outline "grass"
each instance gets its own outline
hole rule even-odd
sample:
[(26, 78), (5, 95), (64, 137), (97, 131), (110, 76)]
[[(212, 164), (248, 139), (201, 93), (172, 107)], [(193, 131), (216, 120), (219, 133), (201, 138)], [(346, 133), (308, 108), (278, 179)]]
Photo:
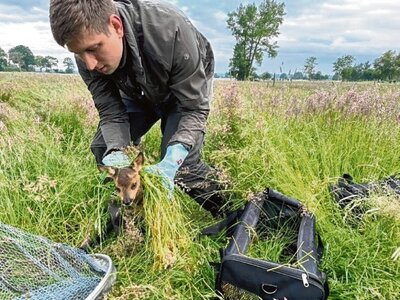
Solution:
[[(206, 161), (222, 170), (231, 180), (231, 195), (234, 206), (241, 206), (249, 195), (270, 187), (301, 201), (317, 216), (317, 226), (326, 247), (321, 267), (328, 277), (332, 299), (397, 299), (400, 292), (400, 261), (395, 254), (400, 246), (399, 200), (392, 197), (372, 197), (368, 202), (367, 213), (358, 217), (347, 211), (342, 211), (334, 201), (327, 188), (344, 173), (350, 173), (358, 183), (377, 180), (399, 172), (400, 164), (400, 94), (398, 85), (369, 83), (352, 84), (348, 83), (278, 82), (274, 87), (266, 82), (244, 83), (217, 81), (203, 156)], [(89, 147), (98, 120), (86, 88), (78, 76), (41, 75), (35, 74), (0, 74), (0, 221), (56, 241), (78, 246), (88, 233), (99, 232), (107, 218), (107, 203), (112, 195), (112, 186), (103, 186)], [(219, 260), (218, 249), (226, 244), (222, 236), (213, 239), (206, 237), (196, 238), (178, 251), (175, 263), (166, 268), (155, 268), (154, 250), (147, 233), (138, 231), (133, 227), (124, 236), (107, 239), (95, 251), (110, 255), (118, 268), (118, 281), (108, 299), (210, 299), (214, 297), (214, 272), (209, 262)], [(197, 237), (201, 229), (214, 221), (187, 196), (179, 192), (174, 196), (179, 204), (185, 230), (171, 226), (170, 231), (183, 232), (184, 236)], [(288, 242), (286, 231), (277, 231), (271, 239), (264, 243), (260, 240), (252, 246), (256, 254), (277, 260), (282, 258), (283, 248)], [(148, 165), (158, 161), (160, 134), (156, 126), (142, 141)], [(170, 237), (170, 245), (177, 245), (175, 238)], [(150, 199), (157, 201), (158, 195), (148, 195)]]
[(180, 197), (169, 199), (168, 192), (164, 187), (159, 177), (151, 174), (142, 174), (142, 183), (144, 187), (144, 222), (146, 225), (146, 248), (147, 252), (154, 252), (153, 267), (160, 270), (169, 268), (179, 262), (178, 260), (183, 258), (183, 265), (191, 257), (184, 257), (189, 251), (193, 234), (190, 229), (190, 224), (180, 202)]

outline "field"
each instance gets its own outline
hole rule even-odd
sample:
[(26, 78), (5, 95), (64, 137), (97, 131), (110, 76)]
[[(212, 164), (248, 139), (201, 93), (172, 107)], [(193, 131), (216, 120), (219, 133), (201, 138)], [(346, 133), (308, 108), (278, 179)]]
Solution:
[[(330, 299), (400, 299), (400, 259), (394, 255), (400, 246), (400, 202), (392, 197), (379, 197), (365, 201), (366, 212), (361, 216), (340, 208), (329, 192), (329, 187), (344, 173), (350, 173), (357, 182), (375, 181), (400, 172), (400, 86), (395, 84), (374, 83), (304, 82), (279, 82), (274, 86), (269, 82), (250, 82), (216, 81), (214, 85), (214, 96), (203, 155), (204, 160), (223, 171), (231, 183), (229, 193), (234, 206), (241, 206), (250, 194), (270, 187), (299, 200), (316, 215), (318, 230), (326, 247), (321, 268), (327, 275), (331, 292)], [(78, 76), (23, 74), (0, 74), (0, 221), (36, 234), (43, 235), (52, 240), (78, 246), (87, 234), (99, 231), (107, 216), (107, 203), (112, 195), (112, 185), (104, 186), (89, 147), (98, 119), (89, 94)], [(127, 232), (124, 236), (109, 239), (93, 251), (108, 254), (114, 261), (118, 270), (118, 281), (108, 299), (210, 299), (214, 297), (214, 272), (210, 262), (219, 260), (218, 248), (225, 244), (223, 237), (195, 239), (173, 266), (165, 269), (154, 268), (152, 258), (137, 232)], [(197, 236), (201, 228), (213, 223), (212, 218), (205, 213), (189, 198), (181, 193), (176, 194), (187, 217), (191, 235)], [(159, 130), (158, 125), (142, 140), (147, 164), (159, 161)], [(266, 258), (279, 257), (280, 247), (272, 247)]]

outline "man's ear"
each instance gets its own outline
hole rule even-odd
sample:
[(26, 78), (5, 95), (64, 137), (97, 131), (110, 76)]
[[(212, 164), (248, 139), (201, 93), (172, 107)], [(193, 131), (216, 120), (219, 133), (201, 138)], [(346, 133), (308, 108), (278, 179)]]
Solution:
[(109, 22), (114, 31), (116, 32), (118, 36), (122, 38), (124, 35), (124, 31), (123, 24), (121, 19), (118, 15), (112, 14), (109, 18)]
[(135, 170), (140, 171), (142, 168), (144, 161), (144, 156), (142, 152), (139, 152), (139, 153), (133, 162), (132, 161), (131, 167), (137, 169)]
[(107, 173), (107, 177), (113, 178), (115, 177), (117, 172), (117, 168), (112, 167), (110, 166), (98, 165), (98, 169), (103, 172), (106, 172)]

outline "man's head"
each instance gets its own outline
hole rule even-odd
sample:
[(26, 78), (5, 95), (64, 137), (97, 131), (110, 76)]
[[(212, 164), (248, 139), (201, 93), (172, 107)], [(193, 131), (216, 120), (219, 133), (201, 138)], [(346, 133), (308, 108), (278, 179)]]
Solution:
[(89, 70), (95, 70), (105, 74), (111, 74), (117, 69), (121, 59), (123, 50), (123, 43), (122, 39), (124, 34), (122, 21), (118, 14), (115, 6), (112, 0), (51, 0), (49, 13), (51, 29), (55, 40), (59, 44), (77, 55), (86, 65)]

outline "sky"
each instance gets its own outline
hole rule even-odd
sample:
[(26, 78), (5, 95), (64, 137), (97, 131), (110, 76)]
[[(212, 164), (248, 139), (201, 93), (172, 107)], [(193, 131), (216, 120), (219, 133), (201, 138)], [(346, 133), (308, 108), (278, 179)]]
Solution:
[[(399, 54), (400, 46), (400, 41), (398, 37), (400, 29), (400, 0), (276, 0), (285, 3), (285, 14), (283, 23), (280, 28), (280, 35), (275, 39), (278, 44), (278, 56), (274, 58), (269, 58), (265, 55), (262, 65), (257, 67), (257, 73), (269, 72), (274, 73), (302, 71), (307, 57), (314, 56), (318, 59), (316, 69), (324, 74), (332, 74), (332, 64), (340, 57), (347, 54), (352, 55), (356, 58), (356, 63), (372, 62), (388, 50), (394, 50)], [(53, 56), (61, 61), (66, 57), (73, 57), (68, 51), (55, 43), (51, 34), (48, 17), (49, 0), (0, 0), (0, 47), (6, 51), (13, 47), (21, 44), (29, 47), (34, 55)], [(245, 5), (251, 3), (259, 4), (262, 0), (247, 1), (243, 0), (167, 0), (183, 10), (198, 29), (211, 41), (216, 57), (216, 73), (225, 73), (229, 68), (229, 61), (232, 56), (235, 40), (227, 26), (226, 22), (228, 13), (236, 10), (241, 3)]]

